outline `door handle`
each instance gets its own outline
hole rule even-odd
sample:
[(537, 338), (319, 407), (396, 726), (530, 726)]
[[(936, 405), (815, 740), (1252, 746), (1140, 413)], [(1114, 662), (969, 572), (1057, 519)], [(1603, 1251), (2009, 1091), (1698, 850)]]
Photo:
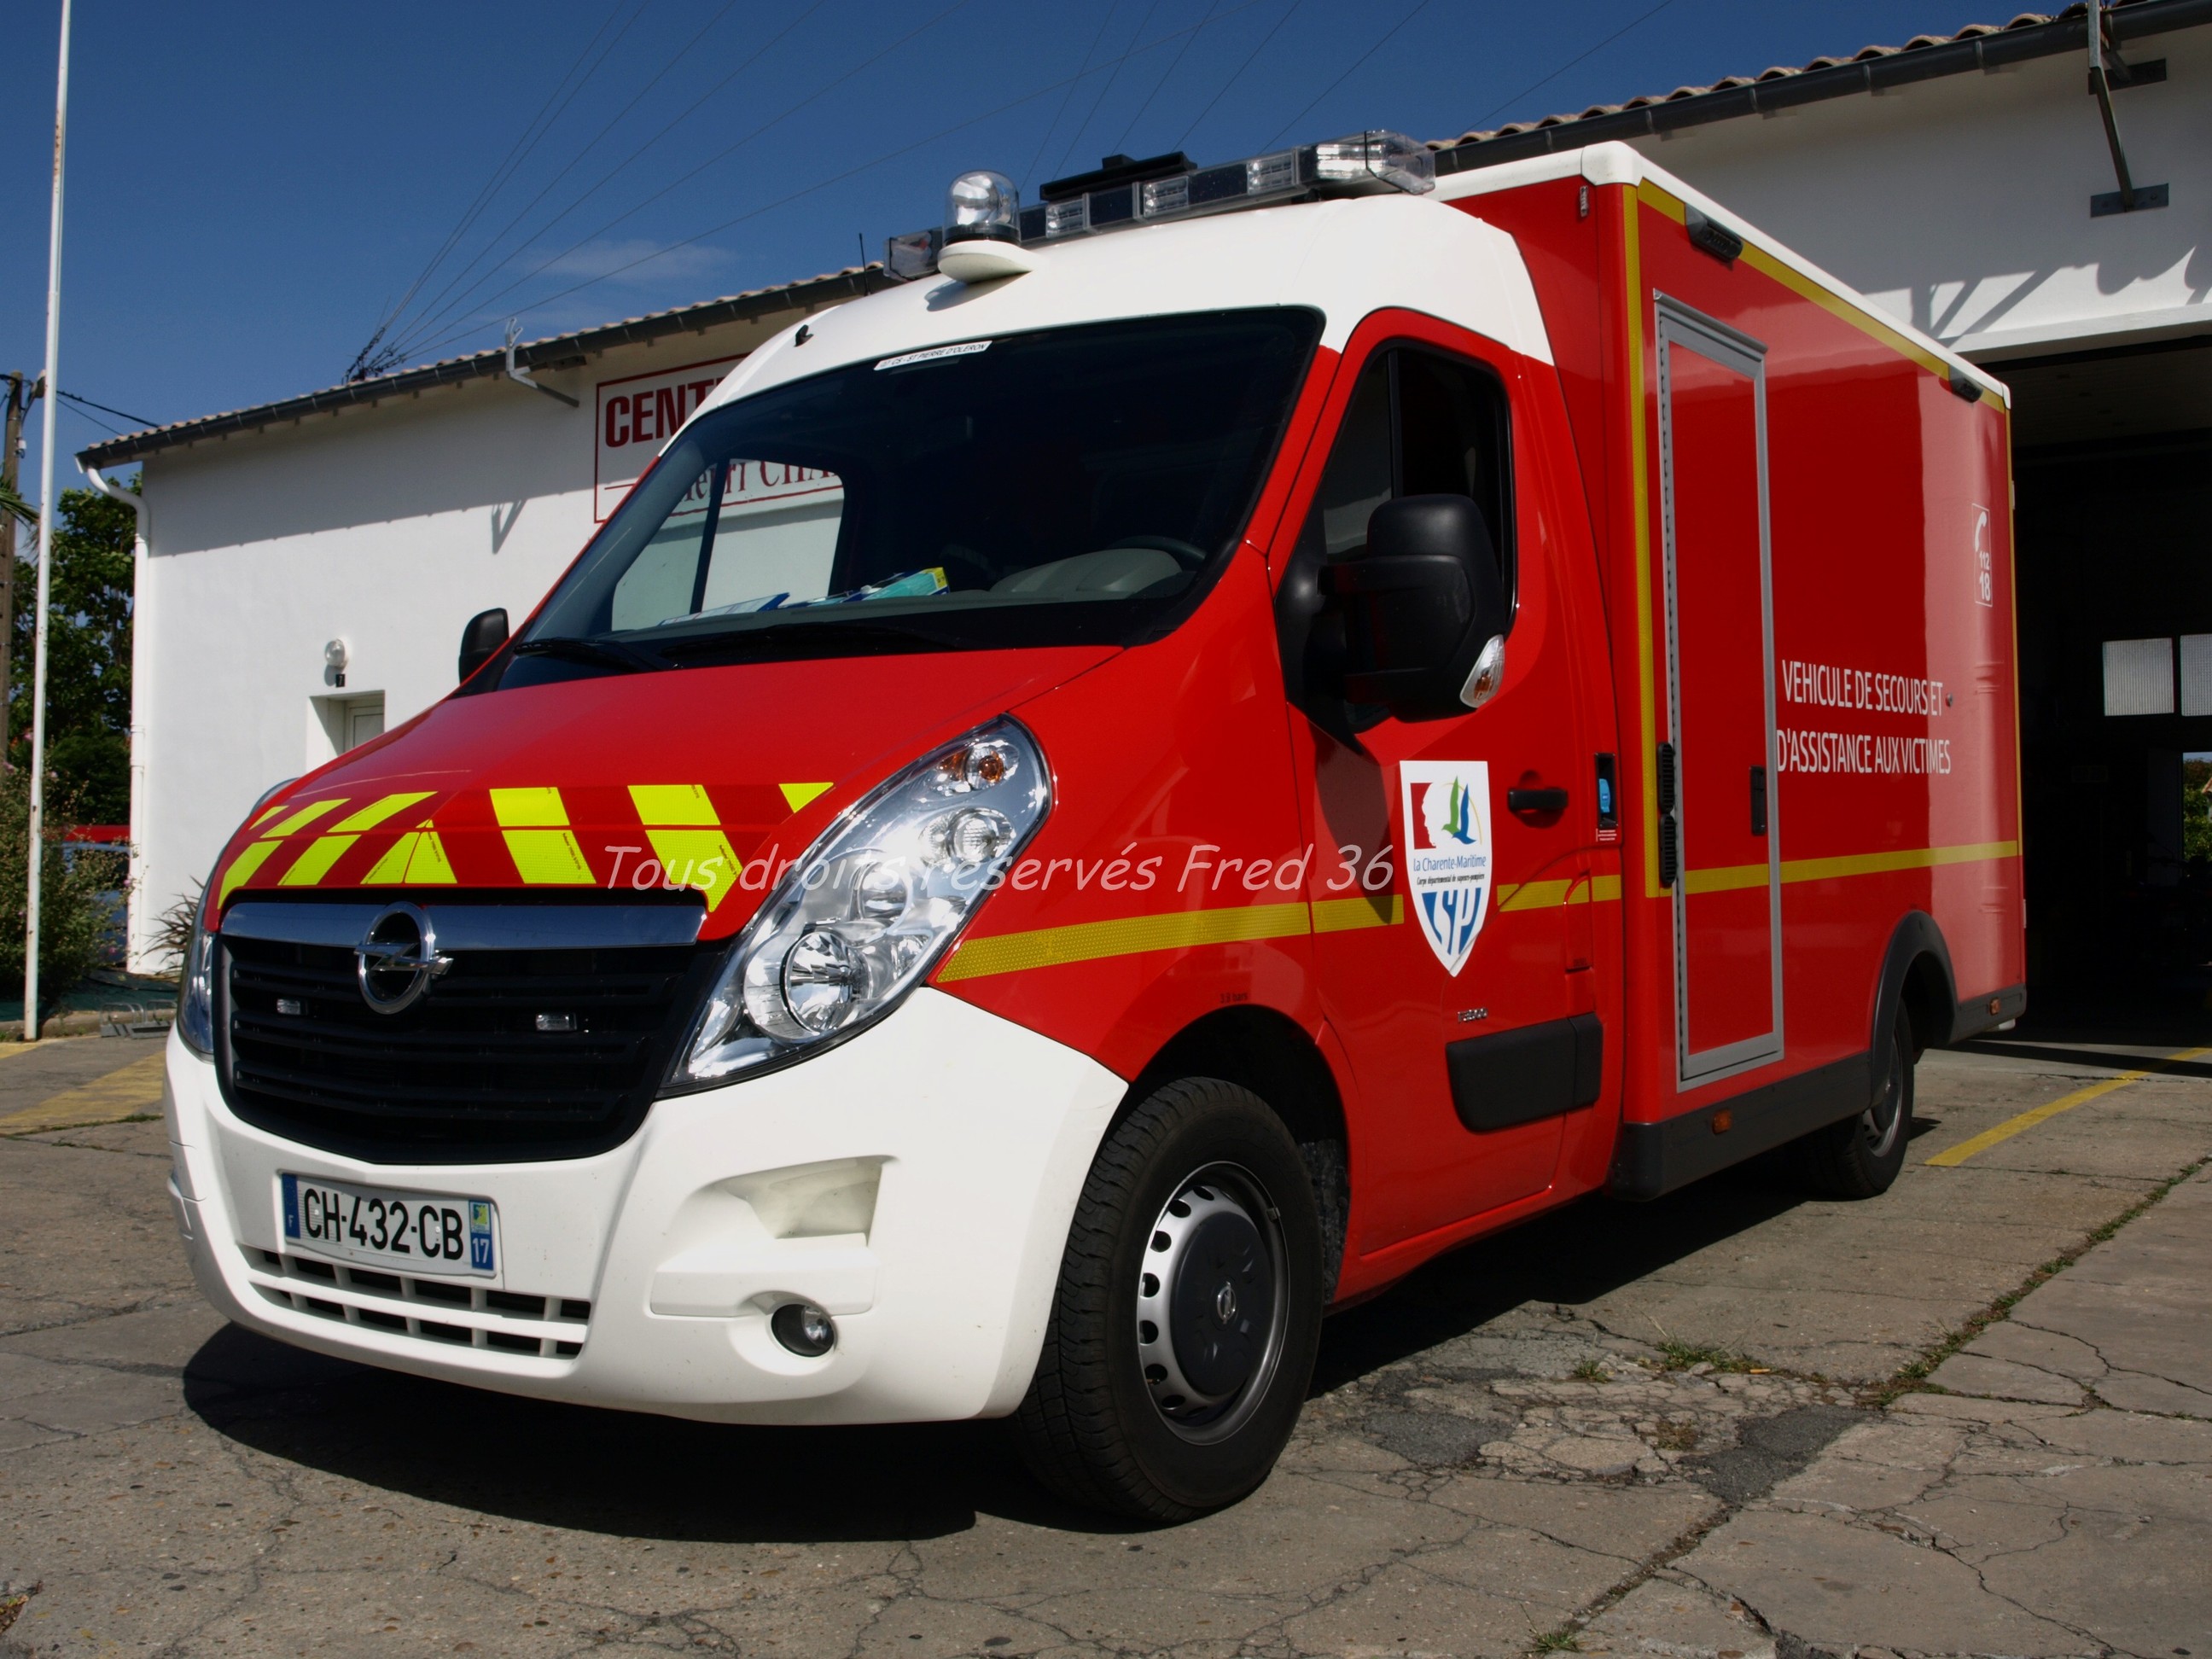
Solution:
[(1546, 814), (1563, 811), (1568, 805), (1569, 798), (1567, 789), (1553, 787), (1510, 787), (1507, 793), (1508, 810), (1516, 814)]
[(1756, 837), (1765, 836), (1768, 830), (1768, 784), (1767, 769), (1763, 764), (1750, 768), (1751, 834)]

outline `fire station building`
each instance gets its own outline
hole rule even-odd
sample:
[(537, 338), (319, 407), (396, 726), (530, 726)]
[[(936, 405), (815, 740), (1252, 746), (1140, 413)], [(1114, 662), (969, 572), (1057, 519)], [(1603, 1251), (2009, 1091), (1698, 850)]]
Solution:
[[(2081, 7), (1653, 95), (1437, 143), (1439, 172), (1494, 166), (1603, 141), (1624, 141), (2012, 387), (2031, 987), (2061, 1001), (2086, 991), (2186, 986), (2188, 967), (2212, 957), (2212, 874), (2184, 857), (2183, 757), (2212, 750), (2212, 0), (2120, 0), (2093, 22)], [(872, 266), (113, 439), (81, 453), (89, 468), (143, 465), (133, 736), (134, 951), (145, 952), (158, 914), (204, 875), (228, 832), (264, 789), (416, 713), (451, 688), (461, 623), (490, 605), (525, 615), (706, 388), (773, 331), (888, 281)]]

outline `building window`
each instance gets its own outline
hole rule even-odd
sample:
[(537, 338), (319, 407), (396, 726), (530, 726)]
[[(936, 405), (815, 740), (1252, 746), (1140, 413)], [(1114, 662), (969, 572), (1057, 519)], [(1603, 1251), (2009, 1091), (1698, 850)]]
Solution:
[(2180, 714), (2186, 716), (2212, 715), (2212, 635), (2182, 635), (2179, 641)]
[(2106, 716), (2162, 715), (2174, 713), (2173, 649), (2171, 637), (2143, 640), (2107, 641), (2103, 645), (2104, 713)]

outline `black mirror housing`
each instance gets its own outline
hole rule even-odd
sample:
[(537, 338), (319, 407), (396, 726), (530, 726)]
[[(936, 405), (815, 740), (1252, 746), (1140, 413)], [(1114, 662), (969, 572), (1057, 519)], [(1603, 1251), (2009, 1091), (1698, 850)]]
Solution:
[(1346, 641), (1343, 679), (1345, 695), (1351, 702), (1383, 704), (1401, 719), (1430, 719), (1466, 712), (1462, 696), (1485, 644), (1504, 630), (1510, 618), (1498, 562), (1484, 513), (1472, 500), (1463, 495), (1431, 494), (1384, 502), (1371, 514), (1365, 554), (1324, 568), (1323, 586), (1343, 611)]
[(509, 636), (508, 617), (505, 608), (495, 608), (477, 613), (465, 625), (458, 659), (459, 681), (465, 684), (507, 643)]

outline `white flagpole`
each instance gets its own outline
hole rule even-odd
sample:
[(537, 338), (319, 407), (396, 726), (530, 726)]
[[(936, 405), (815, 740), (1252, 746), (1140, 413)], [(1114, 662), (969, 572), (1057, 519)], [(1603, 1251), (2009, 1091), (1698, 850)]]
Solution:
[(43, 412), (40, 530), (35, 608), (33, 738), (28, 821), (27, 915), (23, 1037), (26, 1042), (37, 1040), (41, 1024), (38, 1005), (48, 622), (54, 534), (56, 417), (58, 403), (58, 360), (64, 161), (72, 0), (62, 0), (55, 125), (45, 369), (46, 402)]

